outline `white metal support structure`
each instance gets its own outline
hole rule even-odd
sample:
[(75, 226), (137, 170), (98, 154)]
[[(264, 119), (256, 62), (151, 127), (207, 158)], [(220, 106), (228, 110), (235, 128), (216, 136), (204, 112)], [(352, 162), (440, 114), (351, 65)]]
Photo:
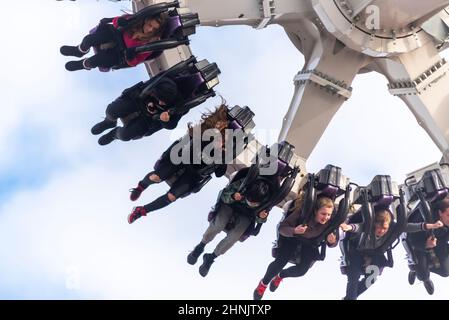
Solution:
[[(359, 72), (376, 71), (386, 76), (389, 81), (389, 91), (403, 100), (441, 151), (445, 162), (449, 162), (449, 65), (438, 53), (449, 46), (449, 0), (238, 0), (181, 0), (181, 6), (199, 14), (202, 26), (247, 25), (259, 30), (272, 23), (281, 25), (295, 46), (305, 55), (305, 66), (294, 78), (294, 92), (290, 107), (283, 120), (283, 124), (279, 139), (286, 139), (295, 146), (302, 168), (331, 120), (343, 102), (351, 96), (351, 83)], [(148, 66), (149, 72), (154, 74), (186, 58), (191, 54), (188, 47), (168, 50), (159, 58)], [(133, 0), (134, 9), (164, 1), (156, 0)]]

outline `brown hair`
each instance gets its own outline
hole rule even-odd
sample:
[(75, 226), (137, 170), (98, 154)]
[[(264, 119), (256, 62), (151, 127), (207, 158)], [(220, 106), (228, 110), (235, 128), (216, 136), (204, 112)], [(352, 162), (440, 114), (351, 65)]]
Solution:
[(304, 201), (305, 192), (304, 190), (300, 190), (295, 200), (293, 200), (293, 204), (288, 211), (291, 212), (296, 212), (294, 211), (299, 210), (302, 208)]
[[(317, 211), (324, 207), (329, 208), (334, 208), (334, 203), (332, 199), (328, 197), (324, 196), (318, 196), (315, 203), (314, 211), (315, 215)], [(304, 190), (301, 190), (298, 195), (296, 199), (294, 200), (293, 205), (289, 211), (291, 212), (295, 212), (297, 210), (301, 210), (303, 206), (304, 202), (305, 192)]]
[(327, 208), (334, 208), (334, 203), (332, 199), (328, 197), (324, 196), (318, 196), (316, 200), (315, 207), (315, 212), (324, 207)]
[(375, 212), (375, 214), (374, 225), (378, 225), (382, 226), (386, 224), (390, 225), (392, 219), (391, 214), (391, 212), (387, 209), (382, 209)]
[[(224, 104), (219, 105), (221, 106), (216, 107), (214, 111), (210, 111), (203, 113), (201, 117), (201, 121), (199, 125), (201, 126), (201, 135), (205, 131), (209, 129), (216, 129), (215, 125), (220, 121), (228, 122), (228, 107)], [(188, 123), (188, 129), (189, 135), (193, 137), (193, 130), (194, 126), (192, 123)], [(220, 132), (224, 141), (224, 136), (225, 130), (227, 126), (220, 131)]]
[[(131, 37), (136, 38), (141, 41), (150, 41), (155, 40), (161, 37), (165, 27), (167, 21), (167, 17), (166, 13), (161, 13), (161, 14), (143, 19), (137, 21), (133, 23), (125, 28), (125, 32)], [(159, 28), (155, 32), (151, 34), (143, 34), (143, 28), (144, 24), (150, 20), (154, 20), (159, 23)]]

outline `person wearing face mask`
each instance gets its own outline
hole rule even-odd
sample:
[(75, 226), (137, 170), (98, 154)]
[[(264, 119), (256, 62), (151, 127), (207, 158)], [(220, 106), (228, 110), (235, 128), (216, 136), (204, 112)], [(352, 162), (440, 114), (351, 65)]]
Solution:
[[(170, 78), (166, 77), (161, 79), (151, 90), (144, 95), (140, 94), (144, 87), (144, 83), (141, 82), (125, 90), (118, 98), (107, 106), (105, 119), (92, 127), (91, 134), (98, 135), (106, 130), (113, 128), (109, 132), (101, 136), (97, 142), (101, 145), (106, 145), (117, 139), (123, 141), (137, 140), (145, 136), (149, 136), (162, 129), (166, 129), (171, 130), (175, 128), (183, 115), (177, 114), (170, 116), (169, 110), (174, 108), (183, 102), (178, 89), (177, 83)], [(124, 122), (124, 126), (118, 126), (116, 121), (120, 118)]]
[[(301, 215), (304, 202), (304, 191), (301, 191), (296, 200), (286, 203), (286, 218), (279, 224), (278, 229), (279, 235), (277, 252), (275, 260), (270, 263), (265, 274), (254, 291), (253, 296), (254, 300), (261, 300), (269, 283), (271, 291), (275, 291), (279, 286), (283, 279), (291, 277), (300, 277), (305, 275), (319, 257), (319, 247), (307, 242), (306, 240), (315, 238), (321, 235), (327, 227), (334, 209), (334, 203), (332, 199), (323, 195), (316, 198), (314, 209), (314, 213), (309, 221), (300, 222)], [(334, 247), (337, 243), (337, 239), (335, 233), (329, 233), (326, 239), (327, 246)], [(298, 263), (291, 267), (284, 269), (288, 262), (295, 258)]]
[(188, 256), (187, 260), (189, 264), (194, 265), (208, 243), (212, 241), (219, 233), (224, 232), (228, 234), (218, 243), (213, 252), (204, 254), (202, 264), (199, 268), (199, 272), (201, 276), (205, 277), (208, 273), (211, 266), (217, 257), (222, 255), (228, 251), (242, 236), (251, 224), (255, 222), (260, 223), (264, 223), (267, 219), (269, 213), (269, 209), (261, 209), (269, 200), (272, 194), (276, 193), (279, 186), (278, 178), (269, 176), (259, 176), (242, 190), (240, 190), (245, 177), (232, 182), (222, 190), (216, 208), (216, 214), (210, 221), (208, 228), (204, 233), (201, 241)]

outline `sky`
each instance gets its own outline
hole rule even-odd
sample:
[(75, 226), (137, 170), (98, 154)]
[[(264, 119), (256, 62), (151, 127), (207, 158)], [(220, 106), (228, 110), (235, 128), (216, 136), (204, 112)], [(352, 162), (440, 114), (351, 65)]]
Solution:
[[(95, 70), (68, 73), (63, 67), (68, 58), (59, 55), (59, 47), (64, 44), (75, 45), (101, 18), (116, 16), (129, 7), (129, 2), (25, 0), (6, 3), (7, 14), (0, 22), (1, 29), (7, 30), (14, 24), (14, 32), (3, 32), (3, 38), (8, 50), (1, 50), (2, 72), (0, 83), (3, 101), (3, 114), (0, 121), (0, 299), (252, 299), (252, 293), (272, 259), (271, 248), (276, 236), (276, 226), (282, 215), (281, 209), (274, 209), (260, 234), (236, 245), (214, 263), (207, 277), (203, 279), (198, 272), (199, 263), (193, 267), (186, 262), (187, 255), (199, 241), (208, 224), (207, 215), (226, 179), (213, 179), (202, 191), (129, 225), (125, 219), (135, 204), (129, 200), (129, 190), (150, 170), (163, 151), (177, 138), (184, 134), (187, 122), (198, 120), (201, 112), (220, 104), (220, 98), (211, 99), (181, 120), (177, 130), (161, 132), (141, 140), (128, 142), (117, 141), (105, 147), (98, 146), (97, 137), (90, 135), (90, 128), (103, 117), (106, 106), (118, 96), (123, 89), (149, 78), (143, 66), (106, 73)], [(440, 160), (441, 154), (402, 102), (388, 93), (386, 79), (374, 72), (357, 76), (353, 84), (353, 96), (339, 110), (308, 160), (307, 170), (314, 173), (329, 163), (340, 166), (345, 174), (360, 185), (367, 185), (376, 174), (387, 174), (400, 183), (408, 172)], [(191, 37), (191, 49), (198, 58), (217, 63), (222, 72), (217, 90), (231, 105), (248, 105), (256, 112), (255, 120), (258, 131), (269, 133), (258, 137), (270, 145), (276, 138), (293, 92), (293, 78), (305, 61), (279, 26), (270, 26), (260, 31), (242, 26), (218, 28), (202, 27)], [(329, 250), (325, 261), (317, 262), (303, 278), (287, 279), (275, 293), (266, 292), (264, 299), (340, 299), (344, 296), (346, 279), (339, 271), (339, 248)], [(434, 296), (429, 296), (421, 283), (409, 287), (404, 250), (399, 246), (394, 250), (395, 268), (386, 270), (379, 280), (360, 299), (447, 299), (449, 295), (448, 279), (432, 276), (436, 288)], [(137, 204), (142, 205), (165, 193), (167, 186), (161, 183), (146, 190)], [(210, 253), (224, 234), (220, 234), (205, 250)]]

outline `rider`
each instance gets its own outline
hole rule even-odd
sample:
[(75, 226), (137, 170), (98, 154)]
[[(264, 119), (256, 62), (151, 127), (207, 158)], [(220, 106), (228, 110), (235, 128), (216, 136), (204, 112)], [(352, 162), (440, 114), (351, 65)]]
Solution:
[[(108, 105), (106, 112), (106, 118), (102, 121), (93, 126), (91, 130), (92, 134), (97, 135), (110, 128), (115, 128), (106, 134), (100, 137), (98, 141), (99, 145), (106, 145), (117, 139), (124, 141), (129, 141), (133, 139), (139, 139), (144, 136), (148, 136), (163, 128), (168, 129), (174, 129), (177, 125), (182, 115), (170, 115), (168, 109), (182, 100), (178, 94), (178, 86), (171, 78), (167, 77), (162, 79), (148, 92), (142, 96), (140, 94), (143, 84), (141, 83), (125, 90), (121, 96)], [(117, 126), (117, 122), (118, 118), (125, 119), (130, 116), (132, 118), (126, 121), (125, 126)]]
[[(93, 33), (86, 35), (78, 46), (69, 46), (65, 45), (60, 48), (61, 55), (69, 56), (73, 56), (81, 58), (89, 52), (91, 47), (107, 46), (107, 48), (98, 50), (98, 52), (91, 57), (76, 61), (70, 61), (66, 63), (65, 68), (69, 71), (75, 71), (84, 69), (89, 70), (96, 67), (105, 68), (110, 68), (121, 64), (123, 59), (127, 66), (133, 67), (152, 57), (152, 52), (145, 52), (139, 53), (126, 57), (125, 51), (123, 51), (119, 42), (123, 43), (125, 49), (144, 45), (161, 39), (164, 29), (166, 21), (166, 13), (160, 13), (155, 15), (147, 17), (141, 17), (129, 23), (127, 21), (132, 19), (133, 15), (128, 15), (118, 16), (111, 19), (103, 18), (99, 25)], [(106, 23), (112, 20), (112, 24)]]
[[(128, 217), (128, 222), (131, 223), (150, 212), (160, 209), (170, 204), (179, 198), (190, 193), (199, 186), (207, 182), (211, 174), (215, 173), (216, 177), (222, 177), (226, 172), (227, 164), (223, 163), (206, 163), (203, 154), (203, 150), (210, 143), (203, 141), (200, 143), (201, 149), (201, 154), (200, 163), (195, 163), (191, 158), (195, 153), (193, 139), (195, 138), (193, 125), (189, 124), (188, 134), (189, 138), (187, 144), (183, 140), (179, 140), (172, 144), (164, 153), (156, 165), (155, 170), (149, 173), (138, 183), (137, 187), (131, 190), (130, 200), (134, 201), (138, 199), (143, 191), (151, 184), (158, 183), (165, 181), (173, 177), (175, 173), (181, 172), (167, 193), (150, 203), (143, 206), (136, 206)], [(202, 137), (206, 130), (212, 130), (217, 133), (222, 137), (221, 141), (214, 140), (213, 144), (217, 144), (213, 151), (224, 152), (225, 140), (226, 136), (225, 129), (229, 127), (228, 108), (223, 104), (214, 111), (203, 114), (200, 126)], [(190, 162), (175, 164), (171, 158), (172, 149), (181, 146), (180, 153), (184, 147), (190, 149)]]
[[(218, 256), (222, 255), (230, 249), (242, 236), (249, 227), (255, 223), (262, 223), (266, 222), (269, 212), (264, 206), (279, 189), (279, 181), (277, 177), (273, 176), (259, 176), (255, 179), (249, 185), (245, 186), (245, 191), (240, 190), (245, 180), (245, 175), (243, 177), (232, 182), (221, 191), (218, 202), (214, 211), (215, 215), (210, 221), (209, 227), (204, 233), (201, 241), (188, 256), (188, 263), (193, 265), (204, 250), (205, 246), (214, 239), (217, 235), (223, 231), (227, 233), (226, 237), (220, 241), (212, 253), (206, 253), (203, 257), (203, 263), (198, 270), (203, 278), (207, 275), (212, 264)], [(246, 171), (248, 168), (244, 168), (239, 171)]]

